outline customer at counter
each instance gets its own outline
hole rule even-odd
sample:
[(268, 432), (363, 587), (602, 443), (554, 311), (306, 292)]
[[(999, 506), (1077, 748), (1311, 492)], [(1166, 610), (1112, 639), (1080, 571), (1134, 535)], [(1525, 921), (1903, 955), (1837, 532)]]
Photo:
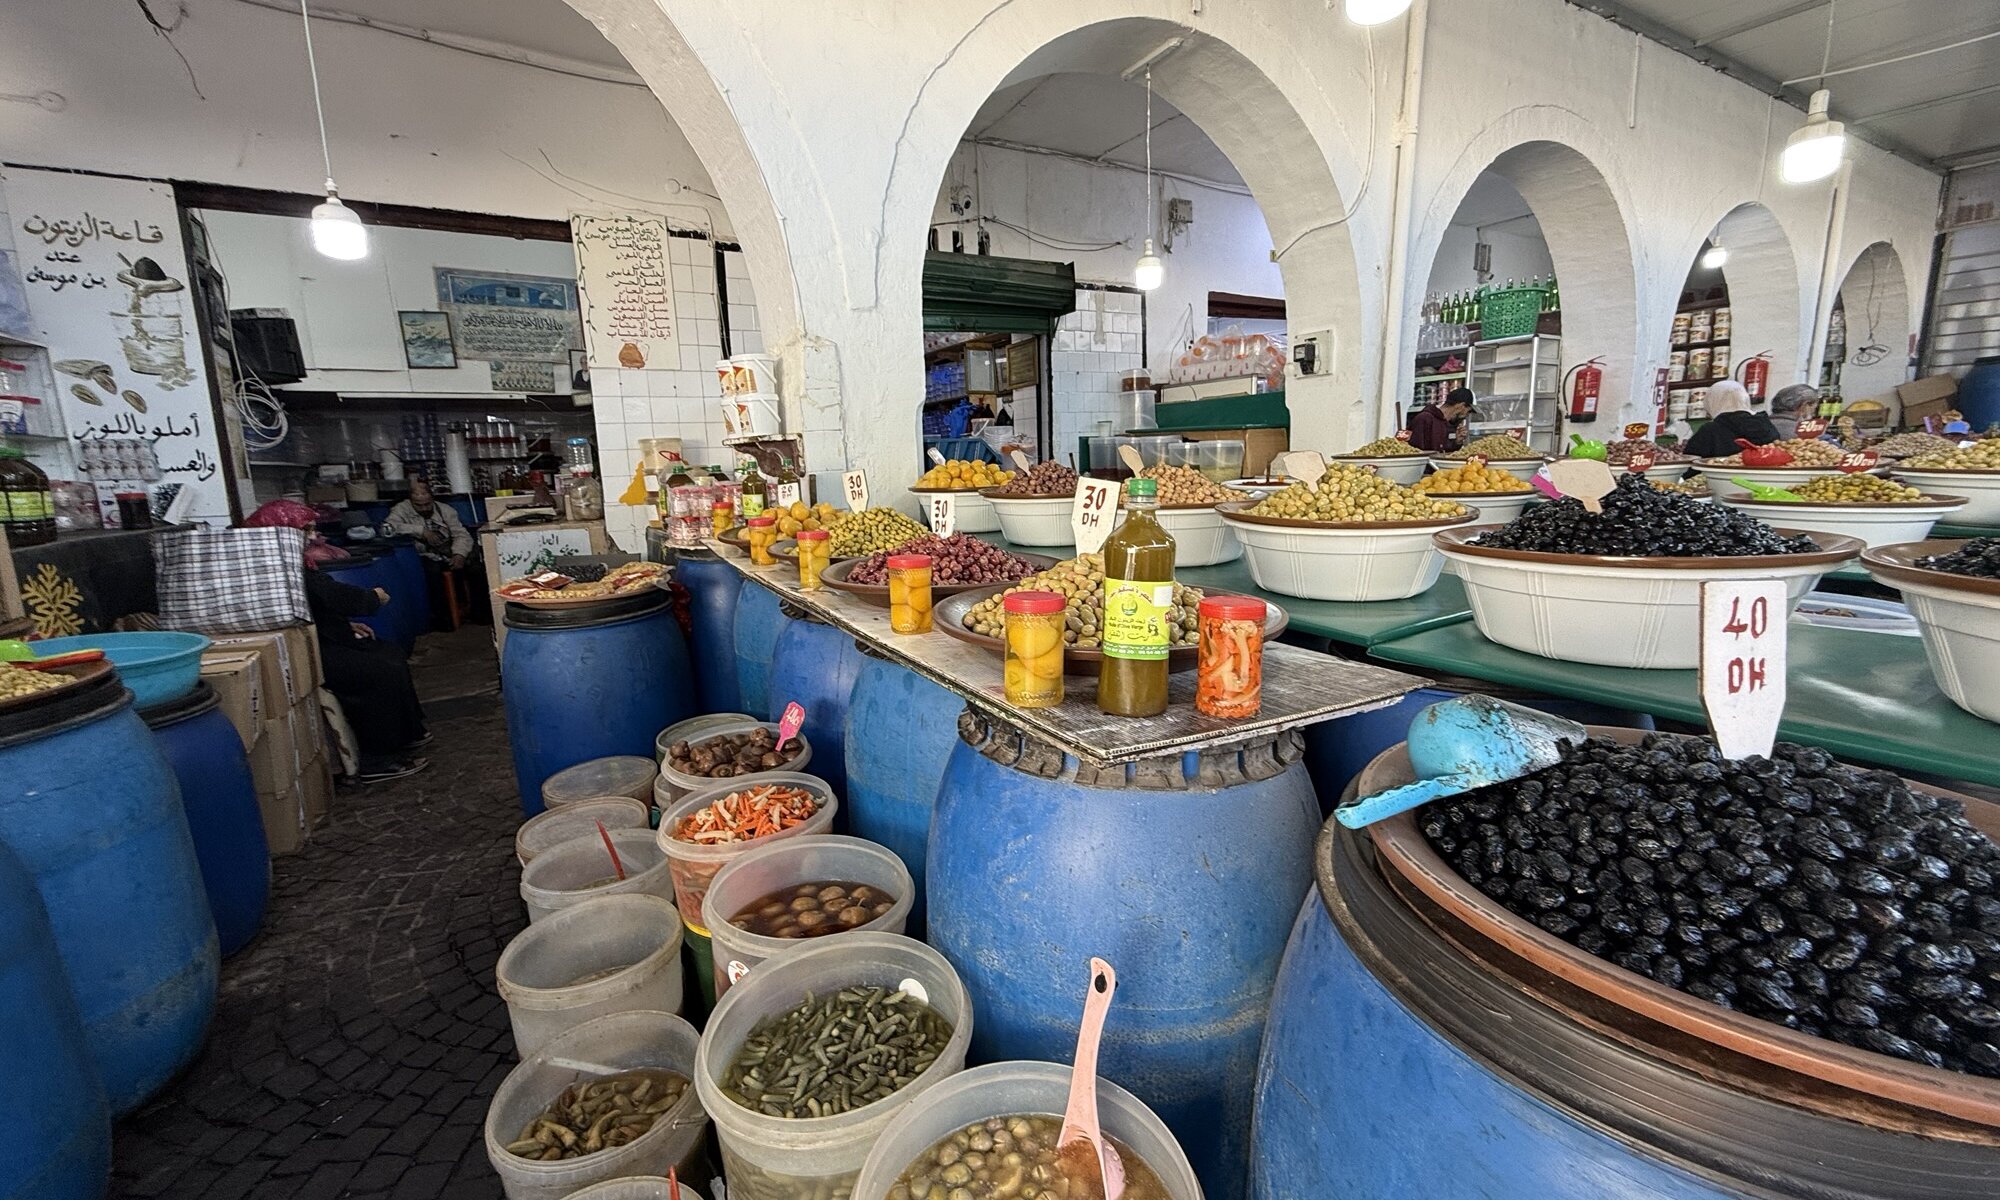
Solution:
[(1475, 396), (1469, 389), (1461, 387), (1452, 390), (1441, 403), (1418, 409), (1409, 419), (1410, 444), (1418, 449), (1436, 453), (1447, 452), (1458, 448), (1461, 443), (1461, 425), (1473, 410)]
[(1798, 421), (1803, 417), (1816, 412), (1822, 396), (1816, 388), (1805, 384), (1794, 384), (1779, 390), (1772, 398), (1770, 420), (1782, 440), (1794, 438)]
[(1689, 438), (1684, 448), (1687, 453), (1698, 458), (1726, 457), (1739, 451), (1738, 438), (1756, 445), (1766, 445), (1780, 440), (1781, 436), (1768, 416), (1749, 411), (1749, 396), (1743, 385), (1733, 380), (1723, 380), (1708, 388), (1707, 403), (1710, 419)]

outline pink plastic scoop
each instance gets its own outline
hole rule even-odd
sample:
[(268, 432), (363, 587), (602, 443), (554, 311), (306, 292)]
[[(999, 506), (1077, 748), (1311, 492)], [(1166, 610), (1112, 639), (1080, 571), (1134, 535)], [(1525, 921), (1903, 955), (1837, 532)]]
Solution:
[(1125, 1190), (1125, 1175), (1120, 1157), (1100, 1131), (1097, 1106), (1097, 1058), (1104, 1022), (1115, 991), (1116, 975), (1111, 965), (1101, 959), (1092, 957), (1090, 982), (1079, 1030), (1068, 1103), (1058, 1142), (1058, 1153), (1062, 1160), (1082, 1168), (1079, 1174), (1088, 1179), (1087, 1165), (1094, 1150), (1104, 1200), (1118, 1200)]

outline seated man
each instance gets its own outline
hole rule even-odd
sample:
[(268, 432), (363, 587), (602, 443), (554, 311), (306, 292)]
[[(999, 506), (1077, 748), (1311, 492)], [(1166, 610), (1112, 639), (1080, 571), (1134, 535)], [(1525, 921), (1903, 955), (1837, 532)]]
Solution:
[(384, 530), (391, 535), (407, 536), (416, 540), (425, 565), (428, 595), (435, 620), (438, 613), (443, 570), (464, 568), (473, 555), (474, 541), (452, 505), (437, 501), (427, 480), (411, 479), (409, 498), (392, 507), (384, 522)]

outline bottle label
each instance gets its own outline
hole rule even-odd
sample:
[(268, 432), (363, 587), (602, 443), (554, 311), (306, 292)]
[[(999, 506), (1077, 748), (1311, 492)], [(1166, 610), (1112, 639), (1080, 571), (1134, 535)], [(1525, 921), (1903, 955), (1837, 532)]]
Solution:
[(764, 512), (766, 507), (764, 494), (746, 491), (740, 494), (742, 513), (745, 519), (758, 516)]
[(1126, 581), (1107, 577), (1105, 581), (1104, 626), (1102, 636), (1102, 652), (1109, 657), (1138, 660), (1162, 660), (1168, 657), (1170, 642), (1169, 616), (1172, 609), (1173, 587), (1172, 582)]

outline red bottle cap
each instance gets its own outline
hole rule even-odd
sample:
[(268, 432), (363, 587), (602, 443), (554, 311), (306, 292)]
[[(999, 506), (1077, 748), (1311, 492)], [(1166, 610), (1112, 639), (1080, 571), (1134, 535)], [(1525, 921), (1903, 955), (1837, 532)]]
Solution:
[(821, 541), (830, 538), (830, 532), (826, 530), (800, 530), (795, 536), (798, 541)]
[(772, 516), (758, 516), (749, 518), (747, 524), (752, 527), (768, 527), (775, 526), (776, 522), (776, 518)]
[(929, 568), (932, 564), (931, 556), (919, 554), (907, 554), (905, 555), (893, 555), (887, 558), (885, 564), (888, 569), (908, 569)]
[(1010, 613), (1044, 615), (1062, 612), (1066, 606), (1066, 598), (1059, 593), (1044, 591), (1024, 591), (1006, 594), (1003, 603), (1004, 611)]
[(1253, 620), (1261, 623), (1265, 620), (1267, 609), (1266, 603), (1258, 598), (1232, 595), (1218, 595), (1204, 598), (1197, 608), (1200, 616), (1228, 620)]

